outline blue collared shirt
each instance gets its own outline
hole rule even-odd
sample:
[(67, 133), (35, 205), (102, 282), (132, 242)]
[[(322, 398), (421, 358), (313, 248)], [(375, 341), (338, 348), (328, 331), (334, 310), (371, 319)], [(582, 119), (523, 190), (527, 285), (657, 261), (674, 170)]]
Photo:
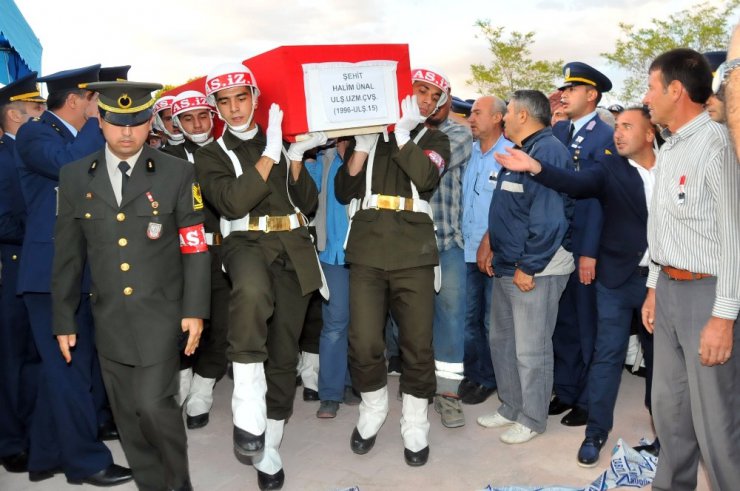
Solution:
[(576, 135), (583, 127), (587, 123), (596, 116), (597, 112), (595, 109), (594, 111), (578, 119), (571, 122), (574, 126), (574, 130), (573, 134)]
[(52, 111), (48, 111), (48, 112), (61, 122), (70, 132), (74, 137), (77, 137), (78, 131), (76, 128), (56, 114)]
[(501, 167), (494, 158), (494, 152), (503, 153), (505, 148), (514, 146), (514, 144), (501, 135), (495, 144), (485, 154), (481, 153), (480, 142), (476, 140), (473, 144), (471, 157), (467, 165), (463, 180), (463, 226), (464, 256), (466, 262), (475, 263), (477, 251), (483, 235), (488, 228), (488, 221), (489, 209), (494, 190), (496, 186), (496, 179)]

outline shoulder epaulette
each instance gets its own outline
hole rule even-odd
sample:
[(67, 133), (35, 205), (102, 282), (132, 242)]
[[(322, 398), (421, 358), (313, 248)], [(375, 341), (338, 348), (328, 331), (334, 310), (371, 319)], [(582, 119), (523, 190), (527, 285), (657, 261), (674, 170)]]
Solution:
[(154, 159), (149, 158), (151, 159), (147, 159), (146, 164), (146, 169), (148, 173), (152, 173), (155, 172), (155, 164), (153, 160)]

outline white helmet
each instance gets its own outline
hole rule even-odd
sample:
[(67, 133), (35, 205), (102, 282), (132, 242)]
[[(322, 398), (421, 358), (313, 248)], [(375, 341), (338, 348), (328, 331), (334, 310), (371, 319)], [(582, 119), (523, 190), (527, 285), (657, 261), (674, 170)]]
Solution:
[(433, 85), (439, 88), (442, 92), (436, 106), (435, 111), (445, 104), (450, 94), (450, 86), (449, 79), (440, 71), (434, 68), (417, 68), (411, 70), (412, 76), (412, 83), (419, 81)]
[(175, 96), (172, 102), (172, 115), (174, 124), (179, 128), (188, 139), (200, 145), (207, 143), (212, 139), (211, 135), (213, 127), (206, 133), (194, 134), (187, 133), (183, 128), (180, 122), (180, 115), (190, 111), (201, 109), (208, 110), (211, 117), (214, 109), (207, 101), (206, 97), (203, 93), (193, 90), (187, 90)]
[(156, 130), (164, 133), (172, 143), (179, 143), (186, 137), (181, 133), (171, 133), (167, 130), (160, 113), (166, 109), (171, 109), (172, 103), (175, 97), (167, 95), (159, 98), (153, 107), (154, 119), (153, 126)]
[[(251, 124), (260, 92), (253, 74), (250, 69), (240, 63), (225, 63), (215, 67), (207, 74), (205, 85), (208, 102), (213, 106), (218, 108), (215, 95), (218, 91), (233, 87), (237, 87), (242, 86), (249, 87), (252, 93), (252, 112), (246, 124), (235, 127), (227, 124), (230, 129), (238, 133), (246, 131)], [(219, 116), (224, 119), (219, 113)]]

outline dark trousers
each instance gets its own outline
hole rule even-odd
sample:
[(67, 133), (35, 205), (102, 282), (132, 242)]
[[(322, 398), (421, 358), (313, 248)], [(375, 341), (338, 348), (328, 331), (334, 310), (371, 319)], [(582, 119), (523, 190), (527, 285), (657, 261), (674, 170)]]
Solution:
[(29, 434), (33, 407), (37, 394), (40, 360), (33, 340), (26, 307), (21, 297), (16, 295), (19, 246), (2, 245), (2, 284), (0, 296), (0, 457), (5, 457), (29, 450)]
[(493, 278), (486, 275), (479, 270), (476, 263), (466, 263), (466, 302), (464, 360), (464, 376), (471, 381), (489, 388), (496, 388), (496, 381), (492, 362), (489, 338), (490, 326)]
[(615, 407), (628, 346), (634, 309), (640, 309), (645, 299), (646, 291), (646, 278), (636, 270), (625, 283), (615, 288), (607, 288), (598, 279), (596, 283), (598, 322), (594, 348), (588, 373), (588, 421), (585, 435), (606, 438), (612, 428)]
[(67, 477), (71, 479), (82, 479), (106, 468), (113, 463), (110, 451), (98, 438), (98, 424), (94, 399), (91, 393), (95, 352), (93, 323), (88, 296), (83, 295), (76, 317), (77, 327), (77, 344), (72, 350), (72, 361), (68, 365), (62, 357), (56, 337), (52, 333), (52, 301), (50, 293), (25, 293), (23, 298), (27, 308), (35, 342), (42, 361), (42, 373), (32, 423), (29, 469), (39, 471), (62, 467)]
[[(559, 303), (558, 318), (553, 336), (554, 364), (554, 392), (564, 403), (577, 405), (585, 409), (588, 405), (588, 369), (593, 351), (597, 324), (596, 301), (596, 292), (594, 284), (584, 285), (578, 280), (578, 268), (570, 277)], [(576, 264), (578, 264), (578, 257), (574, 257)]]
[(265, 363), (267, 418), (277, 420), (284, 420), (292, 414), (297, 370), (298, 342), (302, 329), (310, 295), (302, 295), (300, 285), (293, 266), (286, 253), (282, 253), (269, 265), (262, 250), (258, 245), (233, 246), (223, 259), (232, 284), (229, 307), (229, 321), (227, 357), (236, 363)]
[(181, 410), (174, 399), (178, 388), (178, 371), (179, 361), (177, 357), (146, 367), (124, 365), (100, 356), (100, 361), (104, 380), (121, 438), (121, 443), (134, 476), (138, 489), (144, 491), (158, 491), (177, 488), (183, 484), (188, 477), (187, 441)]
[(220, 246), (210, 246), (209, 250), (211, 257), (211, 300), (210, 319), (205, 320), (204, 329), (199, 346), (194, 355), (188, 356), (181, 355), (181, 368), (188, 368), (192, 367), (194, 372), (204, 378), (219, 379), (225, 374), (227, 367), (226, 351), (228, 344), (227, 340), (230, 286), (228, 276), (223, 272)]
[(436, 384), (432, 343), (432, 328), (434, 309), (434, 274), (432, 266), (386, 271), (353, 263), (350, 268), (350, 305), (349, 354), (352, 379), (355, 388), (361, 392), (371, 392), (383, 387), (388, 383), (384, 352), (384, 330), (389, 310), (398, 324), (402, 369), (400, 384), (402, 392), (421, 398), (432, 397), (436, 391)]
[(323, 323), (322, 307), (323, 305), (323, 298), (317, 289), (310, 297), (303, 328), (299, 341), (299, 347), (301, 352), (319, 354), (320, 348), (320, 340)]

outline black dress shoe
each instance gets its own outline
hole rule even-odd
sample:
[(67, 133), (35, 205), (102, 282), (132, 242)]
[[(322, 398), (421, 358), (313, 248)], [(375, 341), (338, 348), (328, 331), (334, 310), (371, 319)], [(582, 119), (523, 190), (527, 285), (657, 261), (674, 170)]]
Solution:
[(105, 469), (79, 480), (73, 479), (68, 479), (69, 484), (88, 484), (100, 487), (107, 487), (114, 486), (131, 481), (133, 477), (131, 470), (125, 467), (120, 466), (116, 464), (112, 464)]
[(654, 442), (650, 444), (633, 447), (635, 451), (641, 452), (639, 451), (644, 451), (658, 458), (660, 449), (660, 443), (657, 437)]
[(246, 431), (234, 426), (233, 435), (234, 451), (240, 455), (249, 457), (260, 454), (264, 449), (265, 437), (265, 433), (258, 435), (254, 435)]
[(481, 384), (476, 384), (476, 387), (470, 391), (461, 398), (462, 403), (470, 405), (478, 404), (483, 402), (489, 398), (496, 390), (495, 388), (489, 388)]
[(588, 412), (587, 410), (577, 406), (575, 407), (561, 419), (561, 423), (566, 426), (574, 427), (579, 426), (583, 426), (587, 424), (588, 420)]
[(111, 419), (104, 423), (98, 426), (98, 439), (102, 441), (107, 441), (118, 440), (120, 439), (116, 424), (112, 419)]
[(268, 490), (277, 490), (282, 489), (284, 482), (285, 475), (283, 469), (280, 469), (277, 473), (273, 474), (269, 474), (258, 471), (258, 483), (259, 489), (263, 491)]
[(20, 473), (27, 472), (28, 468), (28, 455), (25, 451), (21, 451), (21, 452), (11, 455), (4, 457), (0, 460), (3, 466), (8, 472), (15, 473)]
[(429, 451), (429, 446), (427, 446), (421, 450), (417, 452), (413, 452), (408, 449), (404, 448), (404, 458), (407, 465), (412, 466), (420, 466), (424, 465), (428, 461)]
[(362, 438), (357, 428), (355, 427), (351, 436), (351, 448), (353, 452), (359, 455), (363, 455), (369, 452), (374, 446), (377, 434), (371, 437), (366, 439)]
[(303, 392), (303, 400), (309, 402), (313, 402), (318, 401), (320, 400), (319, 393), (313, 389), (307, 388), (304, 387)]
[(587, 468), (594, 467), (598, 462), (600, 452), (606, 442), (606, 437), (595, 437), (587, 436), (582, 443), (577, 456), (578, 466)]
[(186, 415), (186, 424), (188, 429), (196, 429), (201, 428), (205, 426), (209, 423), (209, 413), (203, 413), (203, 414), (192, 416)]
[(550, 415), (558, 415), (563, 413), (573, 408), (573, 406), (565, 403), (556, 395), (552, 399), (549, 404), (548, 413)]
[(465, 378), (460, 382), (457, 393), (459, 398), (461, 398), (471, 391), (475, 389), (477, 385), (476, 383), (467, 378)]
[(172, 489), (172, 491), (193, 491), (192, 485), (190, 480), (191, 479), (187, 478), (186, 479), (181, 486)]
[(60, 466), (55, 468), (46, 470), (36, 471), (28, 470), (30, 482), (40, 482), (53, 477), (57, 474), (63, 473), (63, 470)]

